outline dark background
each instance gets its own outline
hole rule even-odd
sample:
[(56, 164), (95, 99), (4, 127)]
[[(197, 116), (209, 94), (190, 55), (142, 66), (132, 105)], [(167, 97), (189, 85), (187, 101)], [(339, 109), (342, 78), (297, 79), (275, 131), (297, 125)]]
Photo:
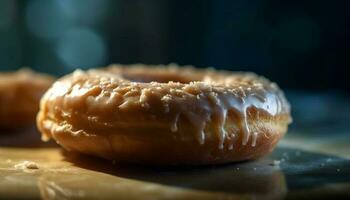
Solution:
[(29, 66), (37, 70), (60, 76), (77, 68), (86, 68), (106, 65), (110, 63), (138, 63), (159, 64), (173, 62), (183, 65), (189, 64), (201, 67), (210, 66), (222, 69), (253, 71), (263, 75), (278, 83), (282, 88), (311, 91), (345, 91), (349, 89), (350, 43), (350, 22), (349, 1), (330, 0), (286, 0), (282, 1), (272, 0), (202, 0), (195, 1), (135, 0), (46, 0), (0, 0), (0, 70), (16, 69), (22, 66)]

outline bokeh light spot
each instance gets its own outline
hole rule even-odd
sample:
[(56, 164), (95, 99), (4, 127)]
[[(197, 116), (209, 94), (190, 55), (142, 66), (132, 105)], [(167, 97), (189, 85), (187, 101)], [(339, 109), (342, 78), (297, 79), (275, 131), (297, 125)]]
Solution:
[(75, 28), (67, 32), (59, 39), (56, 50), (57, 55), (66, 66), (73, 69), (77, 67), (82, 68), (90, 67), (105, 64), (107, 56), (106, 46), (101, 36), (100, 36), (95, 32), (89, 29), (83, 28)]
[(71, 25), (71, 23), (65, 16), (58, 8), (58, 1), (34, 0), (29, 3), (26, 9), (26, 24), (30, 32), (39, 37), (48, 38), (53, 38), (58, 36), (67, 31)]
[(64, 13), (66, 17), (78, 23), (91, 24), (95, 23), (102, 19), (106, 14), (107, 7), (108, 3), (108, 0), (73, 0), (75, 1), (69, 0), (58, 0), (59, 8)]

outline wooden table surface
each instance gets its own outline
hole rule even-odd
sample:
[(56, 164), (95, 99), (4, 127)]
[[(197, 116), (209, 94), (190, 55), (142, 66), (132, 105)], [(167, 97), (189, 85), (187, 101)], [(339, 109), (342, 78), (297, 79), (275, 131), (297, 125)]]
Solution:
[[(46, 144), (41, 142), (35, 128), (19, 131), (1, 131), (0, 136), (0, 199), (286, 199), (324, 199), (346, 197), (350, 198), (350, 134), (347, 128), (350, 119), (349, 114), (342, 114), (350, 111), (347, 99), (316, 95), (307, 96), (302, 99), (299, 95), (291, 98), (295, 107), (293, 116), (295, 122), (288, 134), (280, 143), (278, 147), (271, 155), (255, 161), (216, 166), (194, 167), (159, 167), (123, 166), (104, 160), (92, 157), (84, 156), (64, 151), (53, 143)], [(308, 109), (298, 109), (299, 103), (304, 104), (309, 101)], [(318, 105), (313, 105), (318, 98)], [(342, 113), (335, 114), (335, 110)]]

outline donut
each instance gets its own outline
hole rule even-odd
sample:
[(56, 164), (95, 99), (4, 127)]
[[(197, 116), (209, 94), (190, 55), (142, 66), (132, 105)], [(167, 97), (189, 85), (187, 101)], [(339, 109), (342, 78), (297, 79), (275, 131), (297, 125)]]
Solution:
[(79, 70), (56, 81), (41, 99), (40, 111), (37, 117), (37, 125), (42, 134), (42, 139), (46, 141), (52, 138), (67, 150), (93, 155), (123, 163), (128, 163), (146, 165), (197, 165), (216, 164), (255, 159), (265, 155), (273, 150), (279, 140), (283, 137), (291, 120), (290, 107), (283, 93), (276, 84), (264, 78), (251, 73), (223, 71), (217, 71), (213, 69), (198, 69), (188, 66), (180, 67), (174, 64), (166, 66), (150, 66), (139, 64), (132, 65), (112, 65), (106, 68), (92, 69), (85, 71)]
[(26, 68), (24, 68), (14, 72), (6, 72), (0, 73), (0, 128), (5, 129), (19, 128), (22, 127), (35, 124), (37, 112), (39, 111), (39, 103), (42, 96), (45, 92), (51, 85), (55, 81), (52, 77), (48, 75), (38, 73)]

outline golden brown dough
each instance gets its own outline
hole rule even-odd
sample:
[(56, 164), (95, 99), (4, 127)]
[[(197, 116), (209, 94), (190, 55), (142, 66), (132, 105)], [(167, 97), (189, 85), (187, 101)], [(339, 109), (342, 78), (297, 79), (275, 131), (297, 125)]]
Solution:
[(270, 82), (266, 79), (251, 73), (237, 73), (226, 71), (217, 71), (210, 69), (202, 70), (189, 67), (179, 67), (175, 65), (163, 66), (146, 66), (141, 64), (129, 66), (113, 65), (107, 68), (94, 70), (84, 71), (79, 70), (58, 80), (48, 91), (41, 100), (41, 108), (37, 118), (37, 123), (44, 140), (53, 138), (66, 149), (94, 155), (121, 162), (145, 164), (195, 164), (193, 165), (224, 163), (258, 158), (270, 152), (285, 133), (291, 120), (290, 113), (290, 107), (283, 94), (276, 84)]
[(17, 128), (29, 125), (31, 124), (35, 124), (36, 115), (39, 110), (39, 105), (40, 99), (46, 90), (50, 87), (54, 80), (53, 78), (47, 75), (41, 74), (34, 72), (29, 69), (22, 69), (15, 72), (0, 73), (0, 128)]

